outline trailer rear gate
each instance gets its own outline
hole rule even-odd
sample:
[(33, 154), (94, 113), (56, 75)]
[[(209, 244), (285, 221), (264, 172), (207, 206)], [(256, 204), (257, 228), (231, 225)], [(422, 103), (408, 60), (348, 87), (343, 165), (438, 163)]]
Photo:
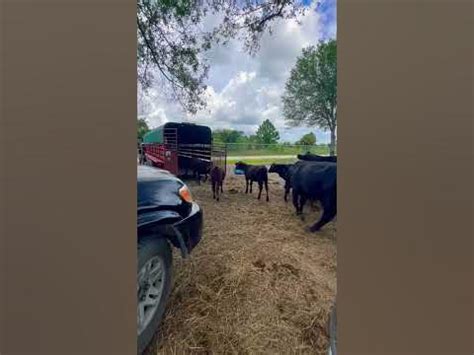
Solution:
[(191, 159), (197, 159), (212, 162), (226, 170), (226, 146), (221, 144), (212, 144), (212, 132), (209, 127), (195, 124), (170, 122), (146, 134), (143, 141), (147, 158), (155, 165), (165, 169), (179, 176), (187, 174), (189, 170)]

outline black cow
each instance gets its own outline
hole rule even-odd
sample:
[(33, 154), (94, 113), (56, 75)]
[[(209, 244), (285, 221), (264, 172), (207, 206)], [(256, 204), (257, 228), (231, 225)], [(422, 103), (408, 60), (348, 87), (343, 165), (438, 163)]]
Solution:
[(293, 192), (293, 203), (295, 207), (297, 215), (302, 215), (304, 203), (308, 200), (319, 200), (323, 208), (323, 213), (319, 221), (310, 227), (310, 231), (314, 232), (319, 230), (336, 216), (337, 212), (337, 164), (329, 162), (314, 162), (300, 161), (293, 166), (290, 181)]
[(211, 166), (211, 162), (207, 160), (197, 158), (193, 157), (194, 158), (190, 158), (189, 165), (190, 170), (193, 172), (193, 177), (198, 180), (199, 184), (201, 181), (201, 176), (204, 175), (204, 182), (207, 181), (208, 175), (210, 172)]
[(258, 199), (260, 199), (263, 187), (265, 184), (266, 196), (266, 201), (269, 202), (268, 187), (268, 171), (265, 165), (251, 165), (240, 161), (235, 164), (236, 169), (244, 171), (245, 175), (246, 183), (246, 193), (249, 193), (249, 186), (250, 184), (250, 193), (252, 193), (252, 185), (255, 180), (258, 184), (259, 188)]
[(276, 173), (285, 181), (285, 185), (284, 188), (285, 190), (284, 199), (286, 203), (288, 199), (287, 199), (289, 192), (291, 188), (290, 176), (293, 165), (294, 164), (277, 164), (273, 163), (270, 167), (268, 171), (270, 173)]
[(139, 163), (140, 165), (144, 165), (146, 161), (145, 152), (144, 153), (144, 148), (140, 143), (138, 150), (139, 159)]
[(298, 154), (297, 157), (300, 160), (307, 161), (326, 162), (330, 162), (337, 163), (337, 156), (322, 156), (314, 154), (308, 153), (304, 154)]

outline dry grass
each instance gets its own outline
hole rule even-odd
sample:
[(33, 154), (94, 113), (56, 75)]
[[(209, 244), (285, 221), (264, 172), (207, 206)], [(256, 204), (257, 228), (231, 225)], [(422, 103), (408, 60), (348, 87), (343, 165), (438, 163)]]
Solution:
[(317, 219), (317, 212), (307, 213), (306, 224), (295, 216), (292, 204), (284, 202), (282, 184), (277, 176), (270, 174), (270, 202), (257, 201), (255, 189), (251, 196), (244, 193), (245, 183), (243, 177), (230, 175), (224, 183), (225, 192), (220, 202), (214, 202), (209, 184), (189, 183), (195, 198), (204, 209), (205, 217), (204, 237), (189, 259), (183, 261), (178, 254), (174, 255), (175, 272), (174, 277), (174, 287), (162, 328), (149, 353), (170, 354), (316, 354), (325, 352), (327, 341), (326, 323), (330, 306), (336, 291), (336, 249), (334, 224), (329, 224), (321, 232), (314, 234), (305, 231), (305, 227)]

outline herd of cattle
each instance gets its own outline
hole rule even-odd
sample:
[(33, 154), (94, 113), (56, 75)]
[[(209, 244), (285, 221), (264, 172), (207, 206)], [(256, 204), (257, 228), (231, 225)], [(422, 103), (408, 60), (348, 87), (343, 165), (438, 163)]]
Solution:
[[(258, 199), (260, 199), (264, 187), (266, 192), (266, 201), (269, 201), (268, 188), (268, 173), (276, 173), (285, 181), (284, 198), (287, 202), (290, 191), (292, 192), (292, 201), (297, 214), (303, 218), (303, 207), (307, 201), (319, 201), (323, 209), (323, 213), (320, 219), (309, 228), (311, 232), (315, 232), (334, 219), (337, 213), (337, 156), (321, 156), (308, 153), (304, 155), (297, 155), (298, 161), (293, 164), (272, 164), (269, 169), (264, 165), (253, 165), (240, 161), (234, 164), (237, 171), (241, 171), (245, 177), (246, 183), (245, 193), (252, 193), (253, 182), (257, 183), (259, 188)], [(194, 177), (200, 181), (203, 174), (205, 176), (204, 181), (208, 179), (206, 175), (210, 175), (213, 194), (213, 199), (219, 200), (219, 192), (223, 192), (222, 188), (225, 177), (225, 173), (223, 169), (217, 166), (212, 166), (209, 162), (194, 158), (190, 165)]]

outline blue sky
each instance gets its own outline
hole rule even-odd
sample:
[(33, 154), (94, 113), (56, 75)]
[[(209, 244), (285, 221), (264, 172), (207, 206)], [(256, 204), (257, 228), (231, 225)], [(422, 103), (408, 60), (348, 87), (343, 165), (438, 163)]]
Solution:
[(317, 5), (316, 10), (321, 14), (322, 30), (322, 38), (326, 40), (331, 39), (336, 37), (337, 11), (336, 0), (326, 0)]
[[(183, 113), (179, 105), (161, 96), (159, 87), (154, 88), (148, 95), (144, 96), (139, 93), (138, 107), (139, 115), (147, 117), (151, 126), (155, 127), (170, 121), (188, 121), (209, 125), (212, 129), (231, 128), (250, 134), (254, 133), (261, 122), (266, 119), (270, 119), (280, 132), (281, 140), (293, 142), (308, 132), (314, 132), (320, 143), (329, 142), (329, 133), (313, 128), (302, 127), (289, 129), (282, 114), (281, 96), (290, 71), (304, 47), (316, 44), (320, 41), (336, 37), (336, 0), (323, 0), (318, 5), (308, 0), (302, 0), (312, 8), (301, 19), (301, 26), (294, 21), (278, 20), (273, 24), (273, 34), (264, 34), (259, 52), (253, 57), (245, 53), (237, 40), (230, 41), (227, 46), (214, 47), (206, 56), (211, 67), (207, 83), (208, 87), (206, 94), (207, 108), (193, 116)], [(204, 22), (204, 27), (211, 28), (219, 19), (209, 17)]]

